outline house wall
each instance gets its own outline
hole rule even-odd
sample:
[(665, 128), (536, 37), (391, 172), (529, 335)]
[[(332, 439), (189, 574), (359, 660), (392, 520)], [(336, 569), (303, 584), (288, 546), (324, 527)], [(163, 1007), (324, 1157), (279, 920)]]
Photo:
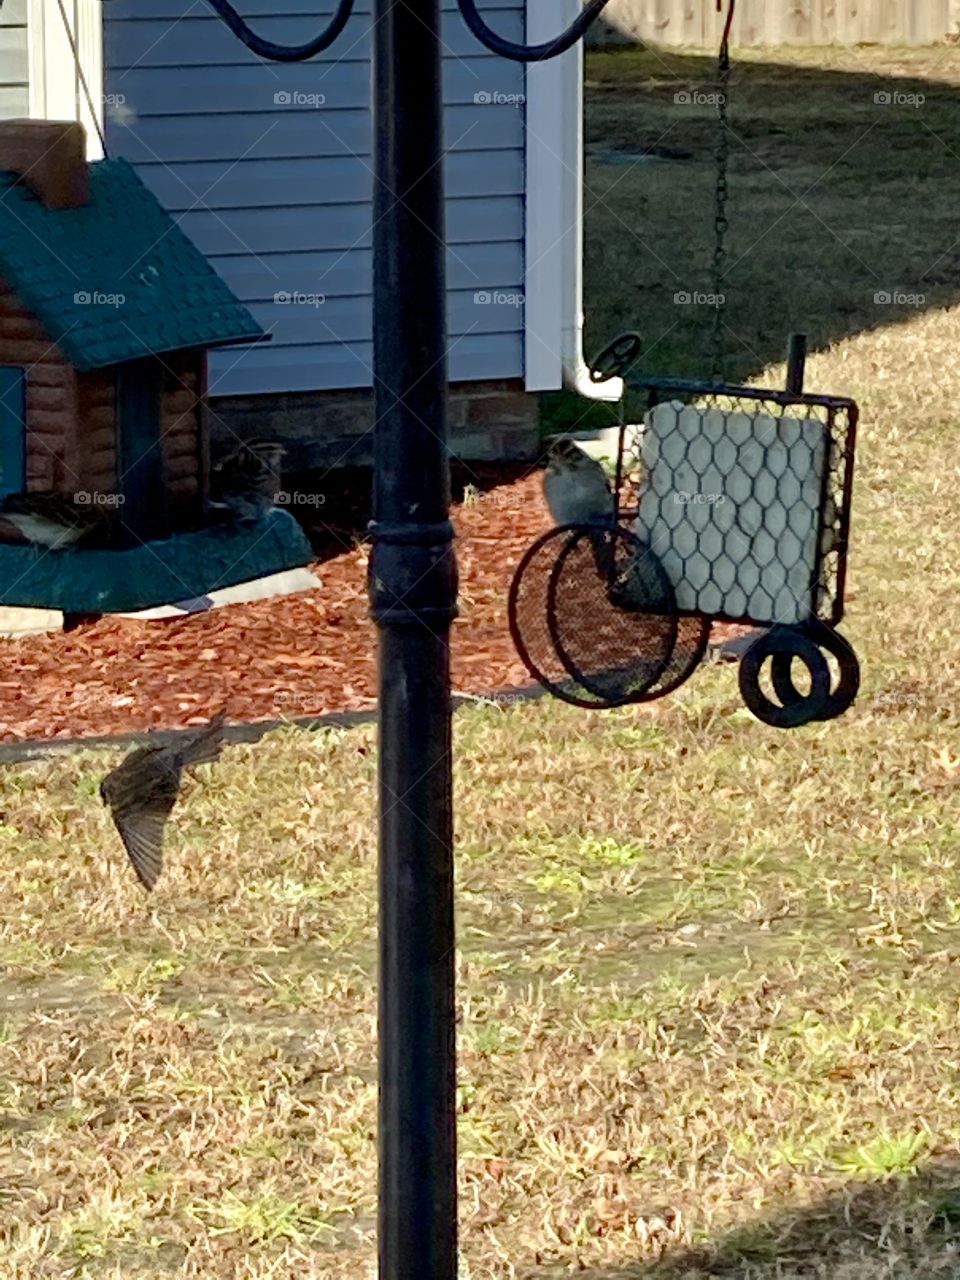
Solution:
[(7, 286), (0, 280), (0, 364), (24, 367), (26, 377), (26, 475), (28, 491), (51, 491), (71, 495), (83, 486), (73, 437), (78, 405), (77, 374), (34, 317)]
[(4, 0), (0, 13), (0, 118), (5, 119), (26, 116), (29, 108), (28, 69), (27, 0)]
[[(374, 412), (371, 392), (361, 390), (266, 397), (230, 397), (214, 402), (210, 411), (210, 447), (214, 459), (236, 447), (237, 441), (262, 437), (283, 439), (287, 449), (283, 468), (288, 472), (343, 466), (367, 466), (372, 464)], [(451, 454), (464, 460), (531, 460), (541, 455), (538, 397), (526, 393), (521, 380), (488, 380), (477, 383), (463, 383), (451, 386), (448, 401), (448, 423)]]
[[(126, 157), (273, 337), (268, 345), (211, 354), (210, 393), (228, 397), (369, 387), (372, 382), (372, 178), (370, 53), (372, 20), (369, 0), (359, 0), (346, 29), (330, 50), (305, 64), (262, 64), (233, 36), (207, 5), (185, 0), (114, 0), (104, 7), (104, 82), (107, 142), (112, 154)], [(510, 379), (523, 374), (524, 67), (486, 52), (467, 31), (453, 0), (443, 0), (450, 363), (452, 380)], [(282, 42), (302, 41), (322, 26), (332, 11), (332, 0), (245, 0), (242, 14), (261, 35)], [(486, 0), (484, 12), (504, 36), (522, 39), (524, 0)]]

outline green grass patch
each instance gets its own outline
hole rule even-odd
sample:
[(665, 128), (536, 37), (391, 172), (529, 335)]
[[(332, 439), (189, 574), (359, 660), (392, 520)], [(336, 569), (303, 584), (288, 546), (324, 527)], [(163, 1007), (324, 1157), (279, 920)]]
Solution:
[[(960, 513), (955, 222), (960, 173), (952, 153), (960, 54), (950, 50), (752, 53), (736, 71), (727, 349), (732, 373), (779, 382), (781, 345), (792, 327), (811, 334), (808, 386), (855, 395), (863, 410), (846, 630), (864, 661), (863, 695), (842, 721), (779, 734), (742, 709), (732, 668), (707, 667), (665, 702), (598, 715), (550, 702), (456, 712), (462, 1274), (472, 1280), (672, 1280), (927, 1279), (955, 1276), (960, 1234), (960, 661), (956, 559)], [(376, 964), (375, 735), (369, 725), (348, 732), (277, 731), (255, 746), (235, 746), (185, 794), (170, 830), (167, 873), (151, 899), (138, 891), (96, 789), (116, 752), (84, 753), (0, 769), (0, 1274), (13, 1280), (68, 1276), (342, 1280), (373, 1272), (376, 1186)], [(708, 316), (672, 302), (675, 290), (701, 287), (712, 222), (712, 124), (708, 113), (676, 106), (676, 89), (710, 84), (703, 57), (629, 52), (588, 58), (588, 347), (626, 326), (643, 329), (650, 369), (697, 374), (705, 369)], [(879, 111), (872, 94), (894, 78), (925, 86), (924, 112)], [(689, 153), (690, 160), (614, 166), (599, 151), (657, 145)], [(886, 286), (926, 293), (924, 307), (876, 306), (872, 295)]]

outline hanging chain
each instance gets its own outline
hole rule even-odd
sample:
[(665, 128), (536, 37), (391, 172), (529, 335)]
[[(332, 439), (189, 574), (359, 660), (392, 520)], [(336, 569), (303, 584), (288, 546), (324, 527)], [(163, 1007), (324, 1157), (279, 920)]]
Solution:
[[(729, 133), (727, 113), (731, 68), (729, 40), (736, 0), (730, 0), (718, 57), (717, 98), (718, 132), (716, 153), (715, 236), (712, 269), (712, 291), (714, 298), (714, 310), (712, 336), (713, 361), (712, 376), (717, 383), (722, 379), (724, 351), (723, 332), (723, 270), (726, 253), (726, 233), (729, 225), (726, 210), (728, 195)], [(722, 11), (722, 0), (717, 0), (717, 10)]]

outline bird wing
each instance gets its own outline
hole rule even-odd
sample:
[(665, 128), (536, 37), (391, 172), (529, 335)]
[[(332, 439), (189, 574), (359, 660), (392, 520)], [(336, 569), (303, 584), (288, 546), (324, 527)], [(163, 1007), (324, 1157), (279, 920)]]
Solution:
[(165, 822), (172, 811), (178, 794), (180, 778), (179, 769), (164, 757), (164, 748), (140, 748), (132, 753), (104, 779), (100, 790), (109, 805), (114, 822), (138, 877), (147, 888), (153, 888), (162, 868), (162, 845)]
[(132, 865), (141, 883), (149, 890), (153, 889), (161, 873), (163, 862), (163, 835), (167, 814), (154, 810), (140, 810), (120, 815), (113, 812), (114, 820)]
[(153, 888), (162, 869), (162, 851), (164, 827), (178, 796), (182, 769), (187, 766), (214, 761), (220, 754), (225, 716), (221, 713), (190, 738), (169, 746), (140, 748), (131, 753), (101, 784), (101, 793), (109, 805), (113, 819), (138, 878), (149, 889)]

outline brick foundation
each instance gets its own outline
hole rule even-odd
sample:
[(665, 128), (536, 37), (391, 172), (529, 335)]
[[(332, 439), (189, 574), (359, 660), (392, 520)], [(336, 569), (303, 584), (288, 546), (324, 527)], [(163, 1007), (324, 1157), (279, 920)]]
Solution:
[[(258, 438), (279, 439), (287, 446), (285, 470), (296, 472), (322, 467), (371, 465), (373, 444), (373, 408), (371, 391), (352, 390), (310, 393), (212, 398), (209, 417), (211, 458), (215, 460), (241, 440)], [(540, 455), (539, 396), (526, 392), (519, 380), (452, 384), (449, 394), (448, 411), (450, 454), (466, 461), (529, 461)]]

